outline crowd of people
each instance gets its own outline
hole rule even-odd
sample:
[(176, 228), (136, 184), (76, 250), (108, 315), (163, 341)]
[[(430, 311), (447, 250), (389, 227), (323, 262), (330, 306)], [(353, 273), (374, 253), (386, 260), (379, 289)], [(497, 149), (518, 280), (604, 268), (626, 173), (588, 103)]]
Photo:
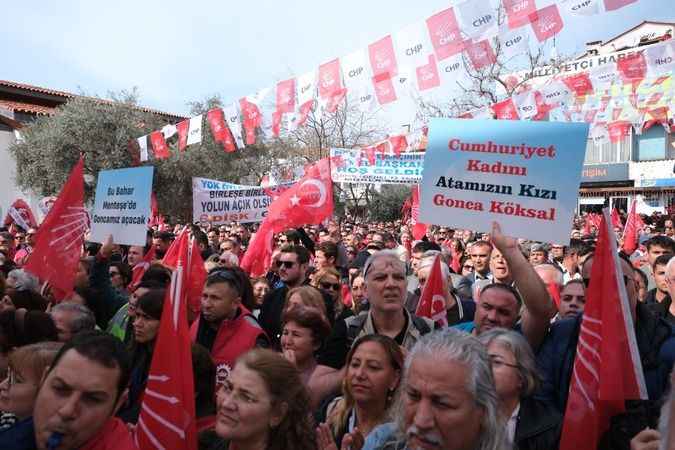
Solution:
[[(410, 227), (401, 222), (363, 223), (348, 218), (286, 231), (276, 235), (271, 265), (265, 277), (250, 277), (238, 266), (255, 230), (250, 224), (188, 225), (200, 249), (207, 275), (198, 310), (189, 313), (195, 398), (195, 418), (200, 449), (358, 450), (391, 449), (555, 449), (559, 446), (594, 255), (597, 229), (586, 225), (584, 216), (575, 218), (569, 243), (539, 243), (504, 236), (497, 223), (489, 234), (431, 226), (422, 239), (414, 240)], [(0, 232), (0, 449), (132, 449), (154, 352), (172, 352), (156, 344), (172, 270), (161, 263), (181, 225), (148, 230), (147, 246), (85, 243), (72, 294), (57, 303), (48, 287), (22, 268), (32, 253), (36, 230)], [(670, 376), (675, 357), (675, 247), (673, 221), (667, 216), (645, 217), (639, 248), (632, 255), (619, 254), (649, 399), (626, 402), (626, 412), (612, 418), (600, 448), (646, 450), (667, 444)], [(441, 266), (446, 327), (415, 313), (437, 257)], [(137, 281), (133, 271), (154, 255)]]

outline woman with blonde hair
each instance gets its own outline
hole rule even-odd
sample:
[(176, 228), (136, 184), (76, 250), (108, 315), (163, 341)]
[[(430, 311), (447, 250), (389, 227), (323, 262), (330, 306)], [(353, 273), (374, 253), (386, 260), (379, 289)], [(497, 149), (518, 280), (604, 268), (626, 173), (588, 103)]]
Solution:
[(347, 370), (342, 386), (342, 395), (329, 403), (325, 409), (325, 422), (316, 430), (320, 448), (326, 450), (335, 447), (339, 448), (348, 443), (353, 448), (360, 448), (370, 432), (377, 426), (390, 421), (389, 409), (400, 382), (404, 360), (401, 348), (393, 339), (383, 335), (372, 334), (363, 336), (355, 342), (347, 357), (346, 366)]
[(325, 318), (329, 319), (325, 302), (322, 293), (316, 288), (312, 286), (305, 286), (307, 285), (290, 289), (286, 295), (283, 311), (284, 312), (296, 306), (312, 307), (317, 309), (322, 313)]
[(0, 411), (14, 415), (18, 422), (0, 433), (19, 433), (25, 421), (31, 418), (40, 382), (46, 368), (50, 366), (54, 358), (63, 344), (58, 342), (41, 342), (16, 348), (9, 354), (8, 363), (9, 361), (7, 377), (0, 384)]

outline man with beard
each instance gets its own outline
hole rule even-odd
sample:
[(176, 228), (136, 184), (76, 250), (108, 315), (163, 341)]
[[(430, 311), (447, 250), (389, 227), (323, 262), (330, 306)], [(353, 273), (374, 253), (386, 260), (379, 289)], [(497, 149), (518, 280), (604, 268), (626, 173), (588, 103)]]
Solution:
[(174, 234), (164, 231), (156, 232), (153, 237), (153, 244), (155, 248), (155, 253), (156, 259), (163, 259), (174, 238)]

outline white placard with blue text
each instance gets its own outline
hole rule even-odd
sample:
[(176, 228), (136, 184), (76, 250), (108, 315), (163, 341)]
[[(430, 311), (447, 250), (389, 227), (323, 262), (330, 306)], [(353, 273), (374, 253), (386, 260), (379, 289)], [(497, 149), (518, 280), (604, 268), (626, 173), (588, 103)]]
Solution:
[(577, 201), (580, 179), (587, 141), (588, 125), (583, 123), (538, 122), (501, 120), (432, 119), (429, 128), (429, 138), (421, 187), (420, 222), (489, 233), (493, 221), (497, 221), (506, 235), (545, 242), (568, 243)]
[(98, 176), (95, 200), (91, 223), (91, 235), (90, 240), (94, 242), (104, 242), (108, 235), (113, 235), (113, 243), (127, 245), (145, 245), (148, 226), (148, 220), (151, 213), (151, 199), (153, 172), (153, 166), (101, 171)]

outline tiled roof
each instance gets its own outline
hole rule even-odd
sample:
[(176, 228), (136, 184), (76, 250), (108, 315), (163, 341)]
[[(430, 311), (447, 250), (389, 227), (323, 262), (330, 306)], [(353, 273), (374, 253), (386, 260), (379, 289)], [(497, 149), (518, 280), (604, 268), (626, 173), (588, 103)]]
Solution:
[[(0, 80), (0, 88), (5, 87), (26, 91), (27, 95), (34, 93), (50, 95), (63, 98), (63, 103), (70, 99), (81, 96), (74, 94), (16, 82), (4, 80)], [(34, 103), (20, 102), (0, 99), (0, 106), (16, 111), (39, 114), (45, 114), (50, 115), (54, 113), (55, 108), (36, 104)], [(136, 109), (145, 112), (159, 115), (179, 120), (186, 119), (187, 117), (141, 106), (137, 106)], [(92, 97), (83, 97), (97, 102), (104, 103), (114, 103), (110, 100)]]
[(55, 108), (46, 106), (38, 105), (33, 103), (21, 102), (0, 99), (0, 108), (11, 110), (17, 112), (30, 113), (40, 115), (50, 115), (54, 113)]

